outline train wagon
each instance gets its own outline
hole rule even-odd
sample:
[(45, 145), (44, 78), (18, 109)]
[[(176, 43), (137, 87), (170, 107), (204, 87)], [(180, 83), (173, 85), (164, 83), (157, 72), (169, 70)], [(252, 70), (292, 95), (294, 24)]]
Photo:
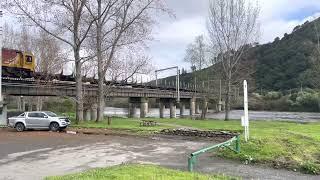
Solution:
[(5, 77), (13, 77), (28, 78), (33, 77), (33, 75), (35, 71), (35, 59), (33, 54), (29, 52), (25, 52), (17, 50), (3, 48), (2, 51), (2, 76)]

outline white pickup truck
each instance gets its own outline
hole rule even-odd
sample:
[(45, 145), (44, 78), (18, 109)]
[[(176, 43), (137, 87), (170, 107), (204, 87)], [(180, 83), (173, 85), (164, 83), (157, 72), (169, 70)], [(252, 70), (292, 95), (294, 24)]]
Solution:
[(60, 117), (55, 114), (55, 113), (48, 111), (34, 111), (30, 112), (25, 112), (19, 115), (19, 116), (8, 118), (9, 120), (9, 126), (16, 129), (19, 132), (23, 131), (27, 129), (48, 129), (52, 131), (56, 131), (67, 128), (70, 124), (70, 121), (68, 117)]

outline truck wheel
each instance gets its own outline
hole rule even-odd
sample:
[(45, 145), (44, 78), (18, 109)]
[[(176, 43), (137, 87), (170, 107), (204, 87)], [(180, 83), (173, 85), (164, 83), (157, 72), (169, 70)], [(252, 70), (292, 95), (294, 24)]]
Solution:
[(50, 130), (54, 132), (58, 131), (59, 129), (59, 124), (55, 122), (52, 122), (49, 127)]
[(15, 127), (16, 131), (19, 132), (20, 132), (24, 131), (25, 127), (23, 123), (17, 123)]

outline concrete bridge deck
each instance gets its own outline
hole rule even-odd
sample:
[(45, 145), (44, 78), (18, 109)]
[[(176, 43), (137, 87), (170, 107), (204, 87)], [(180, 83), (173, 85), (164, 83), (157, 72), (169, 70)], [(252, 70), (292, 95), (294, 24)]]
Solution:
[[(76, 97), (76, 86), (75, 82), (63, 81), (38, 82), (34, 81), (17, 80), (13, 80), (3, 79), (2, 86), (3, 95), (24, 96), (62, 96)], [(105, 88), (109, 97), (138, 97), (161, 98), (177, 98), (177, 94), (176, 90), (172, 88), (168, 89), (146, 86), (140, 85), (136, 86), (128, 85), (106, 85)], [(83, 83), (83, 92), (85, 96), (96, 97), (97, 95), (98, 86), (95, 84)], [(180, 98), (184, 98), (189, 99), (196, 96), (198, 97), (202, 96), (198, 93), (196, 93), (189, 90), (180, 89)]]
[[(136, 109), (140, 107), (140, 117), (145, 117), (148, 112), (148, 98), (155, 98), (158, 100), (160, 116), (162, 119), (164, 116), (163, 112), (166, 107), (170, 107), (170, 118), (176, 118), (176, 106), (178, 105), (182, 114), (185, 110), (185, 105), (189, 104), (191, 116), (195, 114), (199, 108), (199, 104), (196, 104), (196, 99), (203, 98), (203, 93), (194, 92), (193, 90), (180, 89), (180, 98), (179, 100), (177, 90), (171, 87), (166, 88), (162, 87), (156, 87), (148, 85), (128, 84), (121, 84), (117, 83), (105, 85), (105, 90), (108, 97), (127, 97), (129, 105), (128, 106), (129, 117), (134, 117), (136, 113)], [(37, 81), (33, 79), (26, 79), (4, 78), (2, 80), (2, 91), (4, 96), (49, 96), (72, 97), (76, 97), (76, 83), (71, 81)], [(83, 94), (85, 99), (92, 99), (85, 103), (85, 119), (96, 120), (97, 106), (98, 84), (83, 83)]]

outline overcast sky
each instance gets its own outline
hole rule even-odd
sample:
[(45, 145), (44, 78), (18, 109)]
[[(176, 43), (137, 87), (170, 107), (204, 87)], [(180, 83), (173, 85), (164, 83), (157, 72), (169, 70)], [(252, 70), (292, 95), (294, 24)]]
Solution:
[[(154, 27), (153, 34), (154, 40), (149, 45), (149, 52), (152, 58), (155, 68), (158, 69), (173, 66), (183, 67), (189, 70), (191, 65), (183, 61), (185, 50), (188, 44), (193, 42), (195, 37), (202, 34), (206, 34), (206, 24), (209, 0), (166, 0), (168, 6), (175, 14), (176, 18), (170, 18), (164, 15), (158, 18), (158, 24)], [(259, 21), (261, 25), (260, 29), (261, 33), (259, 44), (271, 42), (277, 37), (282, 37), (284, 33), (290, 33), (295, 26), (303, 23), (307, 20), (311, 20), (320, 16), (320, 0), (258, 0), (261, 9)], [(175, 71), (163, 73), (161, 76), (173, 75)], [(8, 16), (4, 19), (8, 22), (14, 23), (13, 19)]]
[[(161, 68), (178, 65), (189, 69), (190, 65), (184, 62), (183, 61), (186, 46), (193, 41), (196, 36), (202, 34), (206, 34), (206, 23), (209, 0), (167, 0), (168, 7), (174, 11), (176, 18), (167, 18), (161, 17), (158, 24), (154, 30), (154, 40), (150, 46), (150, 53), (153, 59), (153, 62), (156, 68)], [(284, 33), (290, 33), (295, 26), (320, 15), (320, 0), (259, 0), (259, 4), (261, 9), (260, 16), (261, 32), (260, 43), (272, 42), (275, 37), (282, 37)]]

